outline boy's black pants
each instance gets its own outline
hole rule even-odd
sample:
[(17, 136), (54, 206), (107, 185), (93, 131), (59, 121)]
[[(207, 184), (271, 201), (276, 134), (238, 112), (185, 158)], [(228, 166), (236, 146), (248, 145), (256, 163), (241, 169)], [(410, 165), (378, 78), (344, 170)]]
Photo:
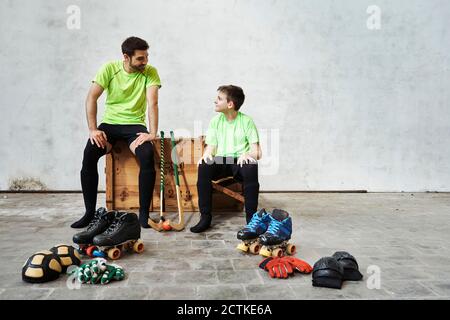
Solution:
[(253, 163), (249, 164), (237, 165), (237, 158), (214, 157), (214, 161), (206, 163), (203, 161), (198, 168), (198, 176), (197, 187), (199, 199), (200, 214), (211, 215), (212, 199), (212, 180), (217, 180), (225, 177), (232, 176), (243, 184), (243, 188), (245, 203), (246, 219), (248, 223), (251, 219), (252, 215), (257, 211), (259, 191), (258, 172), (258, 163)]

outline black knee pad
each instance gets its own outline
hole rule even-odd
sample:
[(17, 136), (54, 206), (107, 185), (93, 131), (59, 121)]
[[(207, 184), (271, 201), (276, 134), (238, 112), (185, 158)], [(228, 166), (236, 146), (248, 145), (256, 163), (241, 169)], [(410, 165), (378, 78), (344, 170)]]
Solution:
[(333, 257), (323, 257), (316, 262), (313, 267), (312, 282), (313, 286), (318, 287), (324, 287), (340, 289), (342, 285), (344, 272), (342, 265)]
[(343, 266), (344, 272), (343, 280), (357, 281), (362, 280), (363, 276), (359, 271), (358, 263), (357, 263), (356, 259), (352, 255), (347, 252), (343, 251), (338, 251), (333, 254), (333, 257)]

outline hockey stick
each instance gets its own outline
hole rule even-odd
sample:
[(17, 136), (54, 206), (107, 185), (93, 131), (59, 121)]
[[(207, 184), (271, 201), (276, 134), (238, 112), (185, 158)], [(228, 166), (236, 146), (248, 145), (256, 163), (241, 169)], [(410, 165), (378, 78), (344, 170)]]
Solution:
[(184, 217), (184, 212), (183, 207), (181, 201), (181, 197), (179, 177), (178, 168), (178, 157), (176, 149), (174, 133), (170, 130), (171, 139), (172, 151), (171, 156), (172, 154), (172, 159), (174, 171), (175, 180), (176, 184), (177, 202), (178, 211), (179, 219), (178, 223), (173, 223), (169, 220), (164, 221), (164, 226), (170, 226), (170, 228), (179, 231), (183, 230), (185, 226)]
[(148, 221), (149, 225), (154, 229), (158, 231), (166, 230), (164, 225), (165, 219), (164, 217), (165, 205), (164, 191), (165, 185), (165, 175), (164, 168), (165, 164), (164, 141), (164, 131), (160, 131), (160, 219), (158, 223), (154, 222), (153, 220), (149, 218)]

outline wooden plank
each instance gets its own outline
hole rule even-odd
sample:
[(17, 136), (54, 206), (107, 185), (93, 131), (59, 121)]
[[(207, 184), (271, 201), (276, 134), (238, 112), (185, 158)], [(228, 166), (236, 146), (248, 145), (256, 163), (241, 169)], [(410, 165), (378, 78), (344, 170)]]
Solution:
[(112, 154), (110, 153), (106, 155), (106, 156), (105, 177), (106, 175), (106, 204), (107, 210), (112, 210), (113, 207), (114, 209), (114, 179), (113, 170), (114, 166)]
[(221, 192), (243, 203), (244, 203), (244, 197), (240, 194), (237, 192), (231, 190), (231, 189), (224, 187), (217, 183), (212, 183), (212, 187), (220, 192)]

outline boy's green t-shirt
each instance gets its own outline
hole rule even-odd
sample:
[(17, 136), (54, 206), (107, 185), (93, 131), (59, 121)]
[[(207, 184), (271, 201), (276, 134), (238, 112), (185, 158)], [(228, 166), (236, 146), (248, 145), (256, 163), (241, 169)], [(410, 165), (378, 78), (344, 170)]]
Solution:
[(97, 73), (93, 81), (100, 85), (103, 89), (107, 91), (107, 95), (105, 107), (105, 111), (103, 116), (102, 123), (113, 124), (139, 124), (146, 125), (145, 120), (146, 109), (147, 105), (146, 100), (146, 89), (151, 86), (156, 86), (161, 87), (160, 79), (157, 70), (153, 66), (147, 65), (143, 72), (138, 72), (130, 73), (126, 72), (123, 66), (123, 61), (118, 60), (104, 64)]
[(245, 153), (250, 151), (250, 145), (259, 142), (259, 137), (257, 129), (251, 117), (240, 112), (239, 111), (237, 116), (233, 121), (229, 122), (223, 113), (215, 116), (210, 122), (205, 141), (207, 145), (217, 146), (216, 156), (229, 157), (238, 157)]

